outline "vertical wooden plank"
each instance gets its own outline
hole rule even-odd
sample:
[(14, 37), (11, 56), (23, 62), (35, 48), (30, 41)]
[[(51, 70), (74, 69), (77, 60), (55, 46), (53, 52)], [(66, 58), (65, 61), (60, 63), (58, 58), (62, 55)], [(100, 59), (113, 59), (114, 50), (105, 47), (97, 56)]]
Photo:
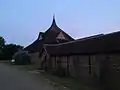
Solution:
[(70, 57), (66, 56), (67, 63), (66, 72), (67, 76), (69, 76), (69, 58)]
[(90, 56), (88, 56), (88, 60), (89, 64), (88, 62), (89, 66), (89, 75), (91, 75), (91, 68), (92, 70), (91, 65), (91, 60)]

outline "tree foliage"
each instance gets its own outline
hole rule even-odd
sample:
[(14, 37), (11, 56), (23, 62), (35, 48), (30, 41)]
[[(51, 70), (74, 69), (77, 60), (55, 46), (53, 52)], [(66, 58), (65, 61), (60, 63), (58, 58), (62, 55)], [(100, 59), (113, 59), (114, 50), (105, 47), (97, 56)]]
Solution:
[(23, 49), (23, 47), (19, 45), (13, 44), (8, 44), (4, 46), (2, 50), (2, 58), (7, 60), (11, 60), (14, 54), (18, 51), (22, 49)]
[(0, 51), (5, 45), (5, 39), (4, 38), (0, 36)]
[(12, 59), (12, 57), (14, 54), (15, 53), (18, 51), (23, 49), (23, 46), (18, 45), (14, 44), (5, 44), (5, 40), (1, 35), (0, 38), (0, 60), (6, 60), (4, 59), (8, 60)]

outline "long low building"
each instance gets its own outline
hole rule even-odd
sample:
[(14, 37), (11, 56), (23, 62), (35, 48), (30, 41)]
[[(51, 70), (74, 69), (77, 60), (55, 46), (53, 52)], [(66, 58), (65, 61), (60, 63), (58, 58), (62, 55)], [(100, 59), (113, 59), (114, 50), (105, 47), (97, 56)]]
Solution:
[(95, 54), (100, 53), (98, 54), (103, 53), (112, 53), (119, 52), (120, 50), (120, 41), (119, 43), (120, 36), (120, 32), (116, 32), (114, 33), (106, 34), (102, 34), (98, 35), (85, 38), (84, 38), (77, 40), (65, 43), (57, 44), (58, 45), (54, 44), (45, 44), (45, 47), (47, 51), (50, 55), (66, 55), (81, 54)]
[(73, 77), (78, 78), (83, 81), (86, 82), (90, 82), (95, 80), (98, 82), (100, 82), (108, 88), (112, 88), (115, 90), (119, 90), (120, 88), (120, 65), (120, 41), (119, 43), (120, 37), (120, 32), (113, 32), (115, 33), (106, 34), (102, 34), (85, 38), (80, 39), (73, 41), (68, 42), (59, 44), (44, 44), (44, 49), (41, 53), (40, 56), (41, 64), (41, 68), (46, 69), (44, 70), (49, 71), (54, 73), (56, 72), (63, 75), (69, 75)]
[(51, 26), (44, 32), (40, 32), (38, 38), (31, 44), (27, 46), (24, 50), (29, 52), (31, 57), (31, 62), (35, 64), (37, 68), (43, 69), (46, 71), (62, 76), (70, 76), (79, 79), (84, 82), (87, 83), (96, 83), (96, 82), (100, 83), (108, 88), (108, 90), (120, 90), (120, 41), (119, 43), (120, 37), (120, 31), (118, 32), (111, 33), (107, 34), (101, 34), (83, 38), (81, 38), (77, 40), (75, 40), (56, 25), (55, 17), (53, 17), (53, 21)]

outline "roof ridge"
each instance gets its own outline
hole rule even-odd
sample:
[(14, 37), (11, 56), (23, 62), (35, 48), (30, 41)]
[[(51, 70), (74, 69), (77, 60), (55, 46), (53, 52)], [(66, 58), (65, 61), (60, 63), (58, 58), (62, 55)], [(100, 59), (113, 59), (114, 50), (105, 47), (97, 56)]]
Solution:
[(79, 41), (83, 41), (88, 39), (97, 38), (101, 36), (101, 35), (105, 35), (103, 34), (100, 34), (92, 36), (79, 39), (67, 42), (63, 43), (55, 44), (43, 44), (46, 46), (57, 46), (66, 44), (73, 43)]

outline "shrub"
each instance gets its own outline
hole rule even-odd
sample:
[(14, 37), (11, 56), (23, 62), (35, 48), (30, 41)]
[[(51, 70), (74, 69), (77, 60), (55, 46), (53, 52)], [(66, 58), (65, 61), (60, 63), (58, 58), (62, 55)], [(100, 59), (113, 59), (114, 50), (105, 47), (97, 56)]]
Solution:
[(31, 63), (29, 54), (27, 53), (29, 52), (23, 51), (18, 51), (20, 52), (16, 52), (13, 57), (14, 61), (15, 60), (14, 64), (20, 65), (24, 65), (29, 64)]

